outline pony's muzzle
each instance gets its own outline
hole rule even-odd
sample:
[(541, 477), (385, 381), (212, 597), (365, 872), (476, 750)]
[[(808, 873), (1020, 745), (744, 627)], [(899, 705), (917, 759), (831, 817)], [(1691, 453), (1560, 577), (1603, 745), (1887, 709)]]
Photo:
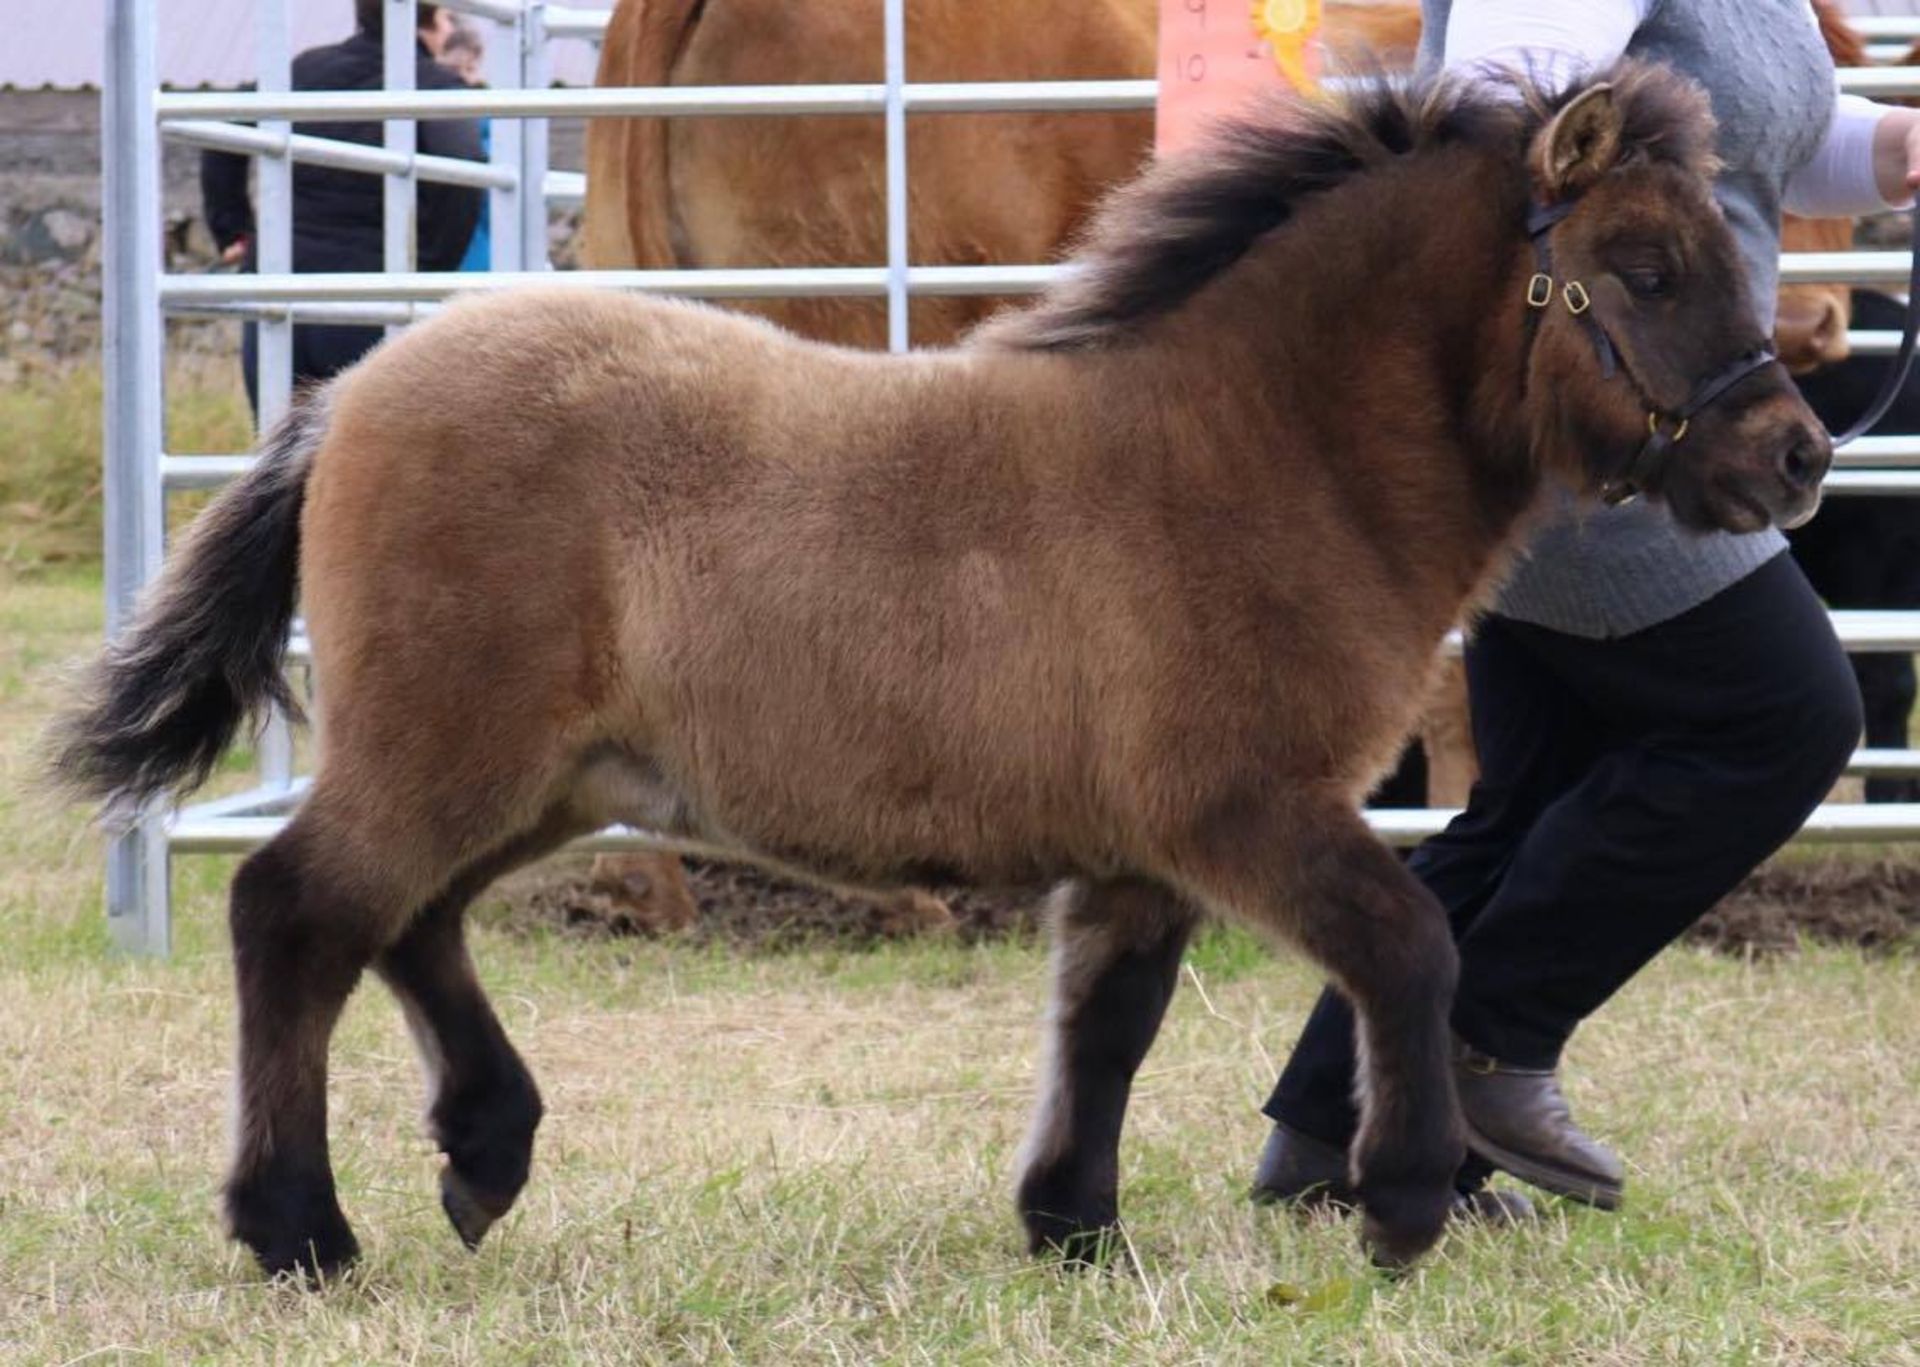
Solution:
[(1816, 420), (1796, 424), (1786, 433), (1773, 462), (1773, 470), (1781, 488), (1782, 498), (1775, 510), (1775, 520), (1780, 526), (1790, 529), (1802, 525), (1813, 516), (1819, 505), (1821, 485), (1832, 465), (1833, 449), (1830, 436)]

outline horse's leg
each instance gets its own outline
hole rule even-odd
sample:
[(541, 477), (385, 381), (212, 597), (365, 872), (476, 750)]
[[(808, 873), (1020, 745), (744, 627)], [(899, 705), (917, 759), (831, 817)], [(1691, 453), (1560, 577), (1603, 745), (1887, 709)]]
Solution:
[(328, 1151), (326, 1081), (328, 1044), (340, 1011), (368, 962), (397, 931), (407, 912), (405, 895), (385, 895), (335, 841), (309, 805), (283, 832), (241, 865), (230, 891), (230, 920), (238, 999), (239, 1043), (234, 1158), (224, 1193), (228, 1230), (252, 1250), (266, 1271), (331, 1275), (356, 1258), (358, 1247), (337, 1202)]
[(1052, 911), (1052, 999), (1039, 1097), (1024, 1155), (1017, 1202), (1035, 1252), (1051, 1247), (1082, 1261), (1096, 1257), (1101, 1239), (1117, 1222), (1118, 1143), (1132, 1080), (1155, 1036), (1176, 983), (1180, 957), (1194, 922), (1193, 912), (1173, 894), (1155, 884), (1131, 881), (1070, 885), (1057, 894)]
[(1200, 897), (1241, 920), (1296, 944), (1323, 969), (1353, 1004), (1358, 1021), (1360, 1125), (1351, 1151), (1353, 1176), (1365, 1215), (1364, 1237), (1375, 1260), (1384, 1266), (1404, 1266), (1438, 1240), (1452, 1203), (1454, 1176), (1465, 1155), (1464, 1131), (1451, 1078), (1449, 1014), (1459, 966), (1441, 905), (1368, 830), (1356, 812), (1332, 803), (1310, 809), (1292, 806), (1249, 819), (1246, 814), (1203, 837), (1202, 853), (1189, 874)]
[(412, 920), (404, 934), (375, 960), (375, 968), (400, 1002), (429, 1081), (428, 1123), (432, 1136), (448, 1160), (440, 1179), (443, 1210), (466, 1245), (474, 1248), (491, 1225), (507, 1213), (528, 1178), (535, 1132), (544, 1110), (531, 1074), (509, 1041), (477, 979), (464, 936), (465, 912), (472, 899), (498, 876), (557, 847), (577, 830), (559, 815), (467, 871)]

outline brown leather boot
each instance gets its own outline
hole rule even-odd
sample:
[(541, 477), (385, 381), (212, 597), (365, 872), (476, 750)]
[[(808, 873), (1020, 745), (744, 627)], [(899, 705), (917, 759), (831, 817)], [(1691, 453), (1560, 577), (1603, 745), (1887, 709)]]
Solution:
[(1466, 1125), (1469, 1150), (1495, 1167), (1541, 1189), (1606, 1210), (1615, 1209), (1623, 1198), (1624, 1168), (1617, 1154), (1582, 1132), (1574, 1122), (1553, 1070), (1524, 1068), (1505, 1064), (1456, 1041), (1455, 1081)]
[[(1276, 1123), (1261, 1153), (1248, 1197), (1257, 1204), (1281, 1204), (1303, 1211), (1323, 1209), (1350, 1210), (1360, 1203), (1348, 1177), (1346, 1153), (1280, 1123)], [(1519, 1192), (1489, 1189), (1475, 1180), (1471, 1188), (1457, 1193), (1452, 1218), (1456, 1220), (1475, 1220), (1497, 1227), (1526, 1223), (1537, 1216), (1532, 1203)]]

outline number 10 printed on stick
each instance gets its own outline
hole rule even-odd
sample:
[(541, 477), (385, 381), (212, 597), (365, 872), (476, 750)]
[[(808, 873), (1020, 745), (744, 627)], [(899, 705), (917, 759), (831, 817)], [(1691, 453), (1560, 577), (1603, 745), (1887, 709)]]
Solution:
[(1159, 48), (1157, 147), (1163, 153), (1188, 144), (1207, 120), (1231, 111), (1258, 93), (1283, 84), (1304, 92), (1314, 90), (1320, 66), (1321, 0), (1161, 0)]

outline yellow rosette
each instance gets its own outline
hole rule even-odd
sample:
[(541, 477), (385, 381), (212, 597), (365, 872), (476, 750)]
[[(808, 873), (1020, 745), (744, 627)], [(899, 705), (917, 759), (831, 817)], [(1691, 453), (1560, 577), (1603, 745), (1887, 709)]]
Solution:
[(1268, 45), (1283, 76), (1300, 92), (1310, 92), (1317, 89), (1317, 83), (1310, 69), (1308, 57), (1310, 46), (1317, 37), (1322, 18), (1320, 0), (1252, 0), (1252, 21), (1255, 31)]

